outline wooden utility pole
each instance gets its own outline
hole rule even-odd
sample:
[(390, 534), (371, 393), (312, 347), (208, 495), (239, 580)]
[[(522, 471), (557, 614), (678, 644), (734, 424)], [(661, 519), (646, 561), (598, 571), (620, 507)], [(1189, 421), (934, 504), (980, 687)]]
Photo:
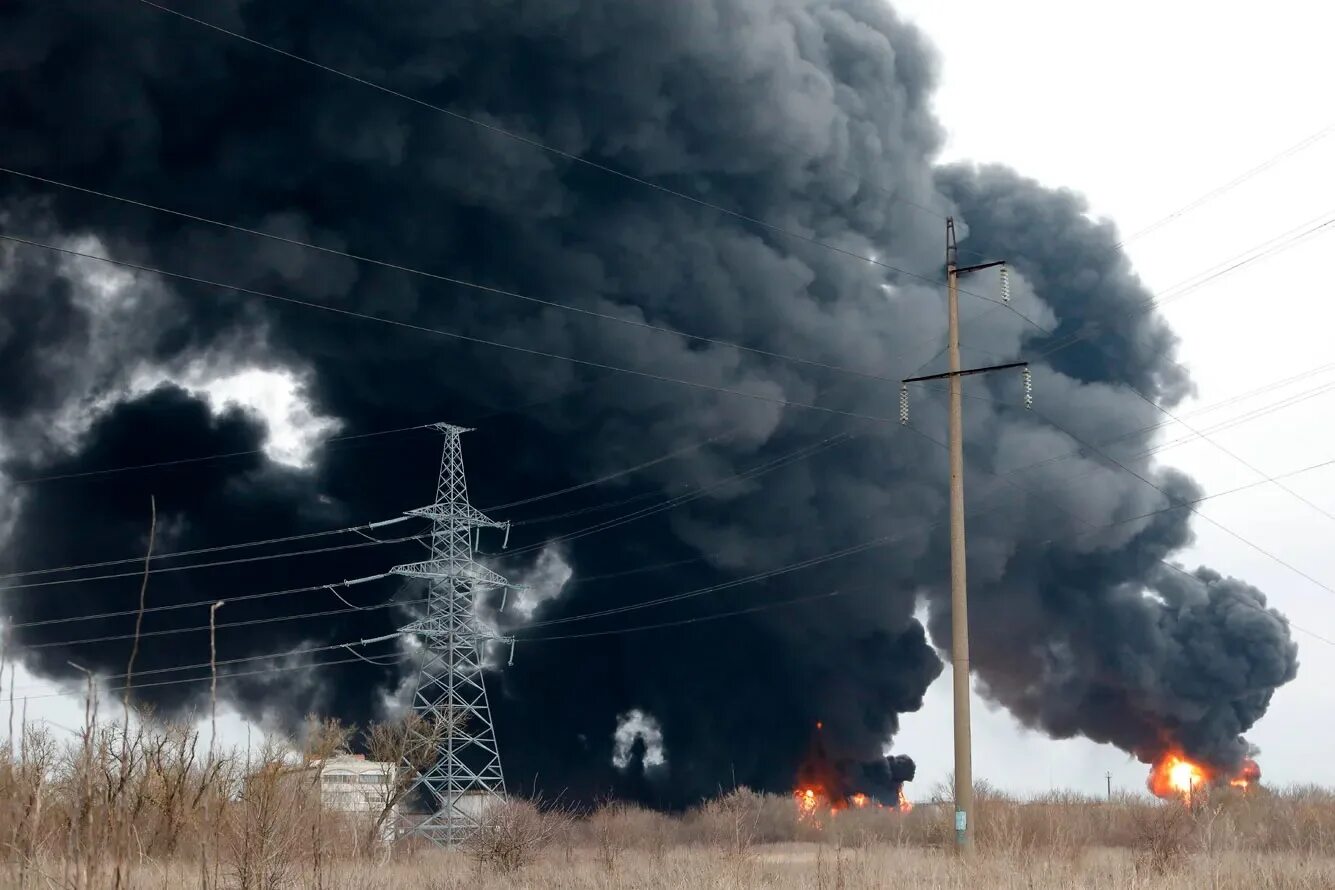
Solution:
[(1015, 368), (1025, 368), (1026, 408), (1031, 404), (1028, 362), (1016, 362), (961, 371), (959, 341), (958, 279), (962, 275), (1000, 266), (1003, 301), (1010, 297), (1004, 260), (960, 267), (953, 218), (948, 218), (946, 224), (946, 271), (948, 288), (948, 372), (904, 379), (901, 390), (901, 422), (908, 424), (907, 383), (947, 378), (949, 391), (950, 553), (951, 561), (952, 661), (954, 709), (954, 766), (955, 802), (954, 823), (958, 852), (966, 857), (972, 854), (972, 840), (975, 830), (971, 749), (970, 683), (966, 564), (966, 548), (961, 377)]

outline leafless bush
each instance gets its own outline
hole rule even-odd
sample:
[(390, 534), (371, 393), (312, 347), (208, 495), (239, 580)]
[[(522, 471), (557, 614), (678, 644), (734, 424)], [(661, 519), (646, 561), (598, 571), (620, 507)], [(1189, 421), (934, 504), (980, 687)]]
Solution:
[(587, 820), (589, 832), (593, 840), (596, 860), (608, 872), (614, 871), (619, 858), (637, 834), (637, 826), (633, 825), (629, 815), (632, 808), (626, 804), (618, 802), (607, 802), (597, 807)]
[(286, 747), (268, 742), (260, 753), (257, 767), (243, 778), (241, 791), (223, 823), (222, 842), (229, 871), (238, 890), (270, 890), (281, 887), (295, 867), (296, 854), (303, 840), (301, 836), (310, 809), (309, 788), (294, 776)]
[(725, 793), (704, 803), (694, 812), (694, 817), (703, 829), (707, 842), (737, 857), (745, 854), (756, 842), (760, 817), (764, 808), (764, 798), (753, 791), (743, 787)]
[(1190, 850), (1194, 820), (1192, 810), (1173, 801), (1152, 808), (1143, 814), (1136, 840), (1136, 865), (1158, 875), (1181, 869)]
[(464, 850), (480, 866), (485, 866), (503, 874), (512, 874), (527, 864), (567, 826), (572, 817), (568, 809), (558, 805), (543, 807), (540, 802), (512, 799), (489, 806), (483, 818), (484, 825), (467, 836), (463, 844)]

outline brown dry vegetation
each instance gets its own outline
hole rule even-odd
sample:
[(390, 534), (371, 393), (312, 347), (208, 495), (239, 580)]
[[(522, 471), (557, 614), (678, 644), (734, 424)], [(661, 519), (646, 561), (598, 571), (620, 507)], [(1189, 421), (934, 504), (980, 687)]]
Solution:
[[(497, 812), (490, 827), (457, 852), (437, 851), (409, 842), (385, 844), (371, 823), (382, 814), (355, 817), (322, 809), (312, 773), (292, 770), (292, 746), (275, 744), (247, 758), (234, 752), (211, 752), (193, 727), (140, 720), (127, 736), (119, 724), (100, 722), (90, 710), (88, 726), (78, 738), (59, 739), (40, 728), (24, 727), (11, 745), (0, 740), (0, 887), (123, 888), (254, 888), (313, 887), (343, 890), (406, 888), (673, 888), (758, 887), (845, 890), (886, 886), (1032, 888), (1335, 888), (1335, 795), (1315, 788), (1243, 794), (1225, 788), (1193, 808), (1130, 797), (1107, 802), (1063, 794), (1020, 802), (980, 788), (976, 862), (964, 865), (953, 857), (948, 810), (924, 804), (907, 814), (872, 809), (845, 811), (818, 826), (798, 819), (791, 799), (738, 790), (671, 817), (616, 801), (579, 813), (559, 805), (514, 801)], [(296, 748), (306, 758), (326, 757), (353, 737), (347, 727), (313, 721)], [(362, 736), (383, 748), (403, 731), (378, 726)]]

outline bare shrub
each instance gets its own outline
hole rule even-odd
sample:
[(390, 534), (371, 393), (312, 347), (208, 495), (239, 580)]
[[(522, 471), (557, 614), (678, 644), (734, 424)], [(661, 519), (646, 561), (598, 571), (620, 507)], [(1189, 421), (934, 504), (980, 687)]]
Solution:
[(312, 809), (310, 786), (294, 773), (285, 746), (269, 742), (260, 753), (258, 767), (244, 776), (236, 804), (230, 808), (222, 828), (224, 854), (233, 881), (238, 890), (270, 890), (283, 886), (294, 867), (302, 840), (302, 830)]
[(630, 816), (631, 806), (618, 802), (607, 802), (598, 806), (587, 819), (587, 825), (594, 844), (596, 861), (608, 872), (614, 871), (618, 861), (637, 833), (637, 826), (633, 825)]
[(694, 816), (701, 827), (708, 843), (737, 857), (745, 854), (756, 842), (759, 819), (764, 808), (764, 799), (754, 791), (741, 787), (706, 802), (696, 810)]
[(570, 821), (571, 816), (566, 808), (554, 805), (544, 809), (539, 802), (512, 799), (492, 805), (486, 812), (483, 826), (469, 834), (464, 840), (463, 849), (480, 866), (487, 866), (503, 874), (512, 874), (533, 860), (536, 855), (550, 843)]
[(1136, 850), (1136, 867), (1147, 869), (1158, 876), (1181, 869), (1189, 853), (1194, 822), (1191, 810), (1174, 802), (1169, 802), (1151, 808), (1143, 814), (1137, 835)]

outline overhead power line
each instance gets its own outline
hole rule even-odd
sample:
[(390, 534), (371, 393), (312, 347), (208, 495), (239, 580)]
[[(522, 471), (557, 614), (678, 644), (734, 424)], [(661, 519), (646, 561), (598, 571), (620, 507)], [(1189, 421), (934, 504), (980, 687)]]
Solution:
[[(788, 574), (884, 546), (910, 534), (919, 534), (945, 523), (942, 519), (916, 527), (742, 577), (642, 602), (526, 624), (516, 630), (521, 634), (526, 631), (617, 615), (695, 598)], [(1182, 502), (1170, 502), (1166, 507), (1096, 526), (1076, 514), (1062, 510), (1088, 527), (1080, 536), (1109, 529), (1165, 513), (1194, 507), (1206, 501), (1254, 488), (1267, 483), (1265, 479)], [(425, 598), (405, 600), (390, 599), (373, 605), (300, 613), (217, 625), (218, 631), (233, 627), (262, 625), (392, 607), (418, 605), (426, 602)], [(356, 580), (227, 598), (229, 602), (362, 584), (386, 578), (389, 572)], [(70, 640), (43, 642), (26, 647), (32, 649), (59, 646), (74, 646), (131, 639), (135, 634), (120, 634)], [(137, 609), (122, 612), (83, 616), (10, 625), (15, 629), (90, 619), (135, 615)], [(151, 636), (206, 631), (210, 625), (200, 625), (146, 632), (140, 636)], [(1288, 478), (1335, 464), (1334, 458), (1281, 474), (1277, 478)], [(987, 474), (1025, 494), (1043, 496), (1042, 492), (1012, 482), (1003, 475), (985, 470)], [(518, 642), (574, 638), (578, 636), (600, 636), (622, 631), (613, 630), (563, 637), (517, 637)], [(215, 599), (191, 603), (148, 608), (146, 612), (212, 605)], [(1004, 508), (1005, 502), (998, 502), (970, 513), (971, 520)], [(913, 427), (908, 428), (943, 449), (945, 444)], [(1189, 576), (1187, 572), (1165, 560), (1158, 561), (1166, 567)], [(1292, 626), (1325, 642), (1332, 642), (1304, 628)], [(762, 606), (738, 611), (734, 614), (745, 614), (766, 608)], [(669, 622), (655, 627), (695, 622)], [(990, 501), (995, 490), (986, 494)], [(647, 626), (630, 630), (651, 629)]]
[(814, 455), (851, 440), (854, 436), (850, 433), (840, 433), (825, 438), (813, 444), (805, 445), (742, 472), (730, 475), (714, 482), (641, 509), (537, 543), (506, 551), (511, 555), (518, 555), (591, 535), (650, 516), (695, 500), (710, 492), (729, 484), (758, 477), (772, 471), (806, 459)]
[[(264, 447), (245, 451), (225, 452), (138, 465), (127, 465), (73, 473), (52, 475), (15, 480), (15, 484), (32, 485), (46, 482), (93, 477), (172, 466), (179, 464), (191, 464), (239, 456), (265, 453)], [(467, 422), (473, 424), (498, 416), (515, 413), (559, 401), (574, 392), (600, 385), (606, 378), (601, 378), (590, 383), (561, 392), (554, 396), (510, 406), (494, 408), (478, 415), (467, 417)], [(338, 447), (330, 444), (347, 439), (363, 439), (395, 433), (428, 429), (430, 424), (417, 425), (344, 436), (329, 437), (315, 442), (315, 447), (330, 448)]]
[[(338, 665), (356, 663), (365, 660), (359, 657), (353, 657), (300, 665), (285, 665), (247, 671), (220, 674), (216, 677), (219, 683), (249, 677), (297, 671), (314, 670)], [(210, 674), (202, 677), (171, 680), (166, 680), (134, 685), (135, 692), (146, 689), (197, 683), (209, 683), (213, 678)], [(63, 697), (83, 698), (86, 693), (78, 691), (68, 690), (21, 696), (23, 700), (34, 700)], [(111, 687), (102, 691), (109, 693), (125, 692), (125, 687)], [(406, 655), (398, 660), (407, 660)]]
[[(1330, 593), (1335, 594), (1335, 589), (1250, 540), (1214, 519), (1201, 513), (1192, 506), (1186, 506), (1191, 512), (1252, 549)], [(1162, 494), (1172, 502), (1173, 496), (1159, 485), (1112, 456), (1098, 446), (1079, 436), (1050, 418), (1036, 411), (1032, 412), (1044, 422), (1065, 434), (1109, 463), (1121, 469)], [(1267, 475), (1263, 482), (1277, 482), (1276, 478)], [(1287, 486), (1281, 486), (1284, 490), (1288, 490)]]
[[(153, 606), (140, 609), (133, 609), (78, 615), (16, 623), (5, 623), (4, 630), (15, 630), (92, 620), (100, 620), (144, 614), (149, 614), (195, 608), (208, 608), (218, 601), (217, 596), (202, 600)], [(351, 605), (337, 592), (337, 588), (346, 588), (388, 578), (391, 574), (385, 573), (349, 580), (335, 581), (293, 588), (249, 594), (226, 596), (226, 603), (250, 601), (309, 592), (328, 591), (355, 610), (362, 610), (369, 607)]]
[(639, 471), (699, 450), (708, 445), (726, 438), (722, 435), (716, 435), (639, 463), (634, 466), (603, 475), (597, 478), (541, 494), (485, 508), (485, 512), (492, 512), (522, 506), (579, 491), (621, 478)]
[(299, 557), (374, 546), (420, 540), (420, 534), (398, 538), (381, 540), (377, 539), (311, 549), (253, 556), (176, 566), (165, 566), (137, 571), (29, 582), (0, 586), (0, 593), (24, 589), (86, 583), (132, 577), (142, 577), (146, 574), (159, 574), (258, 562), (274, 559)]
[[(54, 481), (98, 476), (217, 460), (265, 453), (265, 449), (258, 448), (142, 464), (8, 480), (9, 484), (25, 486)], [(320, 440), (319, 445), (336, 442), (361, 439), (423, 429), (425, 425), (418, 425), (357, 434), (330, 437)]]
[[(293, 535), (157, 554), (153, 558), (154, 564), (163, 560), (290, 542), (340, 534), (369, 532), (390, 525), (418, 518), (410, 515), (402, 515), (391, 519), (338, 528)], [(621, 478), (700, 449), (712, 443), (726, 439), (727, 435), (716, 435), (636, 464), (575, 485), (487, 508), (489, 512), (543, 501)], [(142, 555), (118, 559), (12, 572), (0, 575), (0, 581), (142, 562)], [(400, 540), (417, 539), (417, 535)], [(378, 539), (375, 543), (392, 543)], [(133, 573), (136, 577), (143, 573), (137, 571)]]
[[(945, 283), (938, 277), (919, 274), (882, 261), (878, 257), (866, 255), (819, 239), (629, 173), (583, 156), (572, 153), (493, 123), (447, 108), (262, 41), (148, 0), (137, 0), (142, 4), (218, 33), (369, 88), (428, 110), (439, 113), (561, 158), (716, 212), (727, 215), (778, 234), (943, 288)], [(1024, 317), (1013, 305), (994, 298), (961, 289), (960, 293), (995, 304), (1019, 316)]]
[(1311, 146), (1335, 131), (1335, 123), (1331, 123), (1259, 164), (1244, 171), (1232, 179), (1204, 193), (1193, 200), (1162, 217), (1149, 225), (1130, 234), (1117, 243), (1114, 247), (1120, 249), (1130, 242), (1154, 231), (1213, 200), (1291, 156)]
[[(416, 518), (405, 515), (386, 520), (295, 535), (241, 542), (218, 546), (155, 554), (155, 561), (289, 542), (339, 534), (367, 531)], [(693, 451), (726, 437), (715, 436), (582, 483), (511, 502), (488, 507), (487, 511), (496, 511), (546, 500), (617, 479)], [(1262, 393), (1335, 368), (1335, 363), (1326, 363), (1200, 408), (1187, 416), (1209, 413)], [(1210, 428), (1207, 432), (1216, 432), (1239, 425), (1329, 391), (1334, 384), (1326, 384), (1253, 411), (1242, 417), (1230, 419)], [(0, 581), (140, 562), (141, 555), (121, 559), (28, 570), (0, 575)], [(513, 524), (522, 525), (554, 520), (610, 508), (652, 496), (647, 493), (628, 498), (594, 505), (553, 515), (526, 519)], [(1170, 418), (1160, 422), (1141, 427), (1098, 441), (1102, 447), (1179, 422)], [(1013, 467), (1007, 473), (1018, 473), (1068, 460), (1081, 455), (1084, 449), (1078, 448), (1064, 454)], [(1170, 441), (1132, 455), (1140, 457), (1159, 452), (1197, 437), (1193, 435)], [(749, 478), (767, 467), (768, 463), (728, 477), (711, 487)], [(803, 451), (805, 446), (776, 459), (782, 461)], [(665, 564), (670, 567), (695, 560), (685, 560)], [(671, 498), (655, 506), (675, 500)]]
[[(141, 670), (136, 670), (134, 678), (196, 670), (208, 670), (229, 666), (277, 658), (289, 658), (314, 654), (341, 649), (351, 649), (399, 638), (401, 634), (393, 633), (379, 637), (298, 649), (290, 649), (216, 661)], [(127, 675), (123, 673), (97, 674), (97, 679), (102, 681), (123, 680)], [(27, 692), (36, 687), (19, 687), (14, 694)], [(226, 675), (220, 674), (220, 679)]]
[(626, 368), (595, 361), (462, 334), (456, 332), (368, 314), (259, 290), (88, 253), (6, 234), (0, 234), (2, 240), (82, 258), (150, 274), (171, 278), (222, 290), (226, 290), (325, 312), (335, 315), (369, 321), (388, 326), (516, 352), (528, 355), (548, 358), (588, 367), (617, 372), (768, 403), (889, 424), (894, 423), (892, 419), (795, 401), (637, 369)]
[[(1169, 502), (1168, 506), (1139, 516), (1098, 526), (1048, 497), (1042, 491), (1017, 483), (1006, 474), (999, 474), (983, 466), (978, 469), (1019, 491), (1039, 498), (1086, 527), (1088, 534), (1175, 510), (1186, 509), (1214, 524), (1249, 546), (1327, 590), (1335, 592), (1321, 582), (1293, 567), (1196, 510), (1197, 505), (1216, 496), (1221, 496), (1265, 484), (1265, 480), (1222, 492), (1217, 495), (1203, 497), (1184, 502), (1177, 502), (1164, 490), (1105, 454), (1105, 459), (1115, 464), (1165, 495)], [(1297, 625), (1282, 616), (1277, 616), (1254, 604), (1239, 599), (1239, 602), (1331, 645), (1335, 645), (1335, 641)], [(1189, 571), (1165, 559), (1155, 560), (1161, 565), (1196, 582), (1200, 580)], [(911, 426), (912, 430), (944, 450), (947, 444)], [(1298, 472), (1303, 472), (1334, 464), (1335, 460), (1328, 460)], [(1048, 420), (1055, 427), (1080, 442), (1079, 438)], [(1049, 543), (1057, 539), (1051, 538), (1041, 543)]]
[[(1190, 285), (1172, 294), (1168, 299), (1176, 299), (1208, 282), (1213, 281), (1259, 260), (1275, 254), (1315, 234), (1329, 230), (1335, 225), (1335, 219), (1328, 219), (1288, 237), (1280, 236), (1283, 240), (1273, 244), (1273, 238), (1256, 247), (1265, 247), (1263, 251), (1234, 262), (1217, 265), (1205, 277), (1195, 281), (1188, 279)], [(1142, 314), (1160, 306), (1159, 298), (1153, 295), (1139, 303), (1114, 311), (1110, 317), (1086, 323), (1077, 330), (1032, 357), (1030, 361), (1038, 361), (1086, 341), (1107, 329), (1111, 318)], [(1189, 370), (1181, 363), (1165, 355), (1158, 357), (1179, 368)], [(972, 324), (984, 319), (989, 313), (984, 311), (966, 323)], [(1050, 331), (1035, 325), (1040, 331), (1050, 335)]]
[[(164, 560), (281, 543), (286, 543), (326, 536), (375, 529), (418, 518), (405, 515), (386, 520), (339, 528), (286, 536), (233, 543), (231, 544), (154, 554), (153, 561), (158, 562)], [(13, 572), (0, 575), (0, 581), (23, 577), (28, 577), (142, 562), (142, 556)], [(143, 573), (135, 572), (136, 576)]]
[(897, 382), (887, 376), (751, 346), (716, 337), (694, 333), (535, 296), (365, 256), (168, 208), (0, 166), (0, 172), (49, 185), (124, 203), (145, 209), (329, 255), (486, 293), (667, 335), (686, 340), (726, 347), (774, 359), (885, 382)]

